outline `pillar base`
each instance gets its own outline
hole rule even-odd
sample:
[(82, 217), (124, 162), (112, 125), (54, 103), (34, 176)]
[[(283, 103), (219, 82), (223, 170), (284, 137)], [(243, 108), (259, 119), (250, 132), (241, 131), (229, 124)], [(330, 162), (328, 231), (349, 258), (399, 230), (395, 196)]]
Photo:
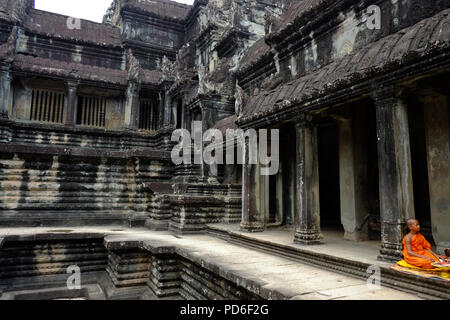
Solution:
[(263, 232), (265, 229), (265, 227), (263, 223), (259, 222), (252, 222), (248, 223), (241, 223), (240, 227), (241, 231), (248, 232)]
[[(450, 254), (450, 243), (448, 242), (441, 242), (437, 244), (437, 253), (441, 255), (445, 255), (449, 256)], [(446, 250), (447, 248), (447, 252)]]
[(378, 257), (379, 262), (380, 261), (397, 262), (403, 259), (403, 255), (402, 253), (403, 247), (401, 244), (393, 243), (382, 243), (381, 247), (380, 254)]
[(351, 241), (359, 242), (361, 241), (365, 241), (369, 240), (369, 236), (368, 231), (359, 231), (351, 232), (345, 231), (344, 239)]
[(320, 231), (316, 230), (311, 230), (313, 231), (296, 231), (294, 239), (294, 243), (308, 245), (322, 244), (323, 242), (323, 236)]

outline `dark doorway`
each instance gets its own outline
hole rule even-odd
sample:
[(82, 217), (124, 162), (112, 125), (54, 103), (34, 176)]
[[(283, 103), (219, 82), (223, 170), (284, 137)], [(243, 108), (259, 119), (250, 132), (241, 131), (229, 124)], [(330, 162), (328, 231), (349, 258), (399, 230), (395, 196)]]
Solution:
[(282, 186), (283, 190), (282, 194), (283, 212), (283, 223), (289, 227), (294, 225), (297, 213), (295, 208), (296, 186), (296, 131), (294, 123), (289, 123), (281, 127), (280, 132), (280, 158), (282, 181)]
[(177, 129), (181, 129), (182, 127), (183, 109), (182, 103), (181, 99), (180, 99), (177, 104), (177, 113), (176, 111), (177, 116), (176, 123), (176, 127)]
[(368, 185), (368, 196), (370, 216), (369, 221), (369, 240), (381, 240), (381, 227), (380, 204), (379, 197), (380, 193), (379, 186), (379, 175), (378, 152), (377, 140), (376, 117), (376, 110), (374, 105), (369, 100), (364, 103), (367, 112), (366, 113), (367, 117), (364, 119), (367, 130), (367, 160), (368, 162), (367, 167), (368, 171), (367, 175)]
[(323, 229), (344, 230), (341, 223), (340, 200), (339, 166), (339, 134), (337, 125), (334, 122), (318, 127), (318, 146), (319, 168), (320, 211), (321, 227)]
[(429, 185), (427, 161), (424, 114), (424, 106), (416, 96), (411, 96), (407, 99), (410, 137), (411, 159), (413, 181), (414, 199), (415, 213), (416, 217), (420, 222), (421, 228), (421, 232), (431, 243), (433, 240), (430, 208)]

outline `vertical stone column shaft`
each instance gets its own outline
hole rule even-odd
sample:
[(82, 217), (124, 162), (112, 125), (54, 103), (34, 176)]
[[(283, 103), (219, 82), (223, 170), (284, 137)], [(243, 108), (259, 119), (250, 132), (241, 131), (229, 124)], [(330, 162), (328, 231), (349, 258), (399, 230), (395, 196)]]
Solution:
[(317, 128), (305, 119), (302, 119), (296, 125), (296, 173), (297, 171), (296, 182), (297, 191), (296, 198), (296, 209), (298, 213), (295, 224), (295, 242), (303, 244), (314, 244), (321, 243), (323, 238), (320, 228), (320, 209), (319, 186), (319, 173)]
[(139, 123), (139, 109), (140, 105), (139, 98), (140, 87), (139, 83), (134, 82), (130, 82), (128, 87), (126, 99), (125, 118), (126, 130), (137, 130)]
[(380, 192), (381, 230), (382, 241), (379, 259), (384, 260), (396, 260), (401, 259), (403, 232), (406, 220), (415, 217), (413, 188), (409, 130), (407, 108), (403, 101), (396, 97), (392, 86), (376, 88), (373, 94), (375, 99), (377, 131)]
[(2, 67), (0, 70), (0, 117), (5, 118), (9, 118), (9, 108), (11, 96), (11, 76), (10, 72), (9, 67)]
[(168, 86), (164, 86), (164, 103), (163, 122), (164, 126), (167, 126), (171, 124), (172, 107), (172, 103), (171, 98), (169, 94), (169, 88)]
[(264, 227), (261, 215), (261, 209), (259, 195), (260, 197), (260, 173), (257, 165), (253, 164), (250, 164), (250, 146), (247, 140), (244, 144), (244, 156), (245, 162), (243, 165), (243, 170), (242, 185), (243, 189), (242, 196), (242, 213), (241, 230), (252, 232), (259, 231), (263, 231)]
[(66, 125), (70, 126), (74, 126), (76, 123), (77, 101), (77, 89), (78, 85), (77, 83), (69, 82), (67, 85), (67, 90), (68, 94), (67, 98)]

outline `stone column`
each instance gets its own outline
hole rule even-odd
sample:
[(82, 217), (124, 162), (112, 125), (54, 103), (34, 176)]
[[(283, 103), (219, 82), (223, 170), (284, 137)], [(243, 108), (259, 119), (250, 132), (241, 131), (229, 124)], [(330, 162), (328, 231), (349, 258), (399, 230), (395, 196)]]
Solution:
[(9, 108), (11, 96), (11, 76), (9, 67), (1, 67), (0, 72), (0, 118), (9, 118)]
[(356, 241), (361, 241), (368, 240), (368, 222), (369, 214), (367, 184), (367, 153), (365, 149), (365, 140), (364, 128), (359, 128), (364, 126), (363, 117), (359, 117), (355, 114), (356, 123), (350, 119), (340, 119), (339, 124), (339, 163), (340, 185), (341, 221), (345, 231), (345, 239)]
[(297, 174), (296, 179), (296, 209), (298, 212), (295, 223), (295, 237), (294, 242), (308, 245), (321, 243), (323, 239), (320, 228), (320, 209), (319, 186), (318, 138), (317, 137), (317, 128), (304, 118), (296, 122), (296, 170)]
[(172, 107), (172, 103), (171, 98), (169, 94), (169, 87), (166, 83), (164, 86), (164, 102), (163, 121), (163, 125), (165, 126), (169, 126), (171, 123)]
[(125, 115), (125, 129), (133, 131), (133, 130), (137, 130), (138, 126), (139, 118), (139, 97), (140, 87), (139, 83), (130, 80), (126, 94)]
[(182, 101), (183, 108), (182, 106), (183, 112), (183, 123), (182, 128), (188, 130), (190, 130), (191, 124), (191, 114), (187, 108), (187, 107), (184, 101)]
[(78, 83), (74, 82), (68, 82), (67, 85), (67, 92), (68, 94), (67, 99), (66, 120), (65, 124), (69, 126), (74, 126), (76, 123), (77, 101), (77, 91)]
[(244, 145), (244, 156), (245, 162), (243, 165), (243, 173), (242, 182), (243, 186), (242, 213), (241, 229), (244, 231), (255, 232), (264, 230), (264, 225), (263, 220), (264, 218), (261, 213), (261, 208), (259, 196), (260, 196), (260, 173), (259, 166), (254, 164), (250, 164), (250, 146), (247, 140)]
[(284, 173), (284, 165), (282, 161), (280, 161), (280, 166), (279, 171), (276, 177), (276, 196), (277, 206), (276, 204), (277, 210), (277, 223), (283, 223), (283, 216), (286, 210), (285, 210), (283, 198), (285, 192), (289, 192), (286, 190), (284, 190), (284, 183), (283, 179)]
[(165, 98), (165, 91), (161, 91), (158, 93), (159, 99), (159, 105), (158, 120), (158, 124), (157, 126), (159, 130), (162, 126), (163, 128), (164, 120), (164, 116)]
[(381, 233), (382, 241), (379, 259), (393, 261), (401, 259), (402, 255), (402, 239), (406, 220), (415, 217), (410, 144), (407, 108), (403, 101), (395, 96), (393, 86), (375, 88), (373, 92), (376, 108), (376, 118), (378, 151), (380, 195)]
[(437, 245), (439, 253), (444, 254), (445, 248), (450, 248), (450, 121), (448, 97), (440, 95), (429, 96), (423, 97), (425, 120), (426, 141), (429, 183), (429, 188), (431, 212), (432, 231), (434, 240)]

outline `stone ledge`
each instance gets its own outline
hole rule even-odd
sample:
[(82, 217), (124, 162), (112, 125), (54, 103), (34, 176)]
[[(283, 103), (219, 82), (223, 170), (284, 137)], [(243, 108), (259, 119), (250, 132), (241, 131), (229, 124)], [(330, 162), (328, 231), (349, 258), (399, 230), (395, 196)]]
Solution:
[[(272, 254), (315, 266), (342, 274), (366, 280), (368, 277), (367, 271), (371, 264), (363, 262), (310, 251), (281, 244), (254, 238), (231, 231), (226, 231), (218, 227), (208, 226), (207, 232), (211, 235), (231, 243), (237, 244), (263, 252)], [(420, 278), (412, 275), (404, 274), (394, 271), (383, 265), (377, 265), (381, 268), (382, 284), (384, 286), (410, 293), (421, 294), (428, 298), (431, 297), (445, 299), (450, 299), (450, 282), (445, 282), (437, 280)]]
[(170, 161), (171, 157), (170, 152), (166, 151), (160, 151), (151, 149), (145, 150), (145, 148), (134, 149), (125, 151), (111, 151), (102, 149), (84, 148), (74, 147), (52, 146), (48, 145), (44, 146), (40, 146), (33, 144), (22, 144), (0, 143), (0, 152), (3, 153), (16, 154), (14, 153), (52, 156), (56, 155), (65, 156), (71, 156), (89, 158), (104, 158), (123, 159), (138, 158), (154, 160)]
[[(8, 234), (6, 241), (12, 240), (11, 236), (27, 241), (34, 238), (67, 240), (88, 237), (95, 237), (103, 248), (107, 247), (110, 251), (123, 251), (119, 260), (124, 262), (125, 272), (132, 261), (126, 251), (142, 250), (151, 256), (153, 269), (148, 283), (129, 290), (118, 288), (105, 272), (106, 265), (95, 272), (89, 272), (85, 274), (90, 279), (84, 279), (83, 283), (99, 284), (105, 288), (109, 286), (106, 299), (159, 299), (168, 294), (170, 299), (189, 298), (213, 299), (216, 293), (224, 298), (235, 295), (237, 297), (250, 296), (259, 299), (276, 299), (280, 300), (309, 298), (326, 290), (357, 290), (350, 297), (358, 300), (358, 288), (365, 286), (366, 282), (334, 272), (327, 271), (323, 268), (315, 268), (290, 257), (275, 257), (276, 254), (258, 253), (263, 250), (250, 250), (241, 245), (237, 246), (208, 236), (187, 237), (182, 239), (167, 232), (157, 233), (149, 232), (144, 229), (135, 229), (117, 230), (106, 228), (87, 228), (71, 230), (54, 230), (42, 228), (36, 229), (4, 229), (2, 236)], [(67, 279), (67, 274), (19, 278), (8, 278), (0, 280), (0, 289), (4, 284), (9, 288), (9, 292), (47, 288), (62, 287)], [(418, 296), (407, 294), (387, 288), (381, 290), (387, 298), (393, 295), (399, 299), (414, 299)], [(323, 298), (330, 299), (342, 296), (332, 293)], [(151, 281), (156, 280), (156, 287), (152, 289)], [(216, 244), (218, 249), (210, 250)], [(216, 285), (224, 280), (226, 284)], [(204, 275), (204, 279), (197, 276)], [(375, 298), (377, 296), (365, 295)], [(323, 280), (317, 279), (324, 276)]]
[(191, 252), (187, 249), (181, 248), (163, 241), (147, 240), (137, 239), (128, 241), (124, 239), (114, 239), (116, 236), (113, 236), (105, 238), (105, 244), (108, 249), (114, 249), (118, 248), (125, 249), (129, 249), (138, 247), (141, 249), (146, 250), (153, 254), (175, 254), (202, 267), (208, 271), (213, 273), (229, 281), (238, 286), (243, 288), (256, 295), (264, 299), (272, 299), (283, 300), (291, 298), (290, 294), (280, 292), (275, 289), (270, 288), (266, 282), (254, 277), (250, 274), (235, 270), (231, 270), (226, 267), (204, 259), (201, 254), (195, 252)]
[(0, 223), (3, 228), (12, 228), (16, 227), (20, 228), (35, 227), (53, 227), (76, 228), (88, 226), (130, 227), (128, 228), (144, 227), (146, 216), (140, 216), (127, 214), (100, 212), (82, 213), (41, 211), (37, 211), (32, 213), (19, 211), (8, 213), (4, 211), (0, 217)]

